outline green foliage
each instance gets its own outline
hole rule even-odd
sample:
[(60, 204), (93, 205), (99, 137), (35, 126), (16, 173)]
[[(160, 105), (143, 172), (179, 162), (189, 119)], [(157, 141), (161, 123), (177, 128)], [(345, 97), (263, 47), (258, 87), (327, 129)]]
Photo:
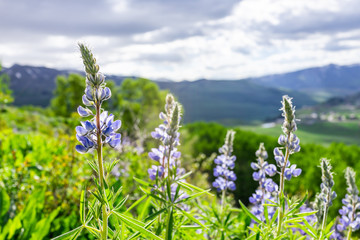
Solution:
[(85, 78), (80, 75), (76, 74), (71, 74), (67, 77), (63, 76), (58, 76), (56, 80), (56, 88), (54, 92), (54, 97), (51, 102), (51, 108), (56, 115), (60, 116), (69, 117), (73, 111), (74, 113), (77, 107), (81, 104), (83, 92), (85, 87)]
[[(12, 92), (9, 87), (10, 85), (10, 80), (9, 76), (5, 74), (1, 74), (0, 77), (0, 109), (1, 111), (4, 106), (4, 105), (12, 103), (14, 100), (12, 96)], [(0, 64), (0, 73), (2, 68), (1, 63)]]
[[(48, 236), (52, 224), (55, 218), (58, 214), (60, 210), (60, 207), (48, 214), (44, 212), (45, 195), (43, 190), (39, 190), (32, 193), (25, 205), (25, 208), (20, 211), (14, 218), (8, 220), (6, 224), (2, 224), (3, 227), (0, 227), (0, 239), (3, 240), (17, 239), (22, 240), (41, 240)], [(7, 207), (11, 207), (9, 202), (8, 204), (0, 205), (2, 212), (8, 212)], [(4, 197), (4, 189), (2, 194)]]
[(134, 79), (124, 79), (121, 85), (117, 96), (121, 106), (120, 110), (123, 127), (126, 131), (128, 135), (136, 139), (144, 137), (144, 132), (152, 130), (156, 125), (156, 120), (158, 117), (158, 113), (163, 110), (163, 99), (165, 98), (166, 92), (164, 91), (160, 91), (156, 83), (144, 78)]
[[(303, 170), (300, 176), (291, 180), (291, 184), (285, 185), (285, 190), (290, 196), (298, 194), (304, 194), (308, 190), (310, 201), (314, 198), (316, 193), (320, 191), (321, 177), (321, 171), (318, 167), (320, 158), (327, 158), (331, 160), (335, 174), (334, 179), (335, 183), (334, 190), (339, 196), (345, 196), (346, 190), (344, 187), (346, 183), (342, 173), (349, 166), (355, 169), (360, 169), (360, 147), (354, 145), (348, 146), (342, 143), (332, 143), (327, 147), (316, 144), (303, 144), (300, 152), (291, 156), (291, 162), (294, 163)], [(234, 153), (237, 157), (235, 172), (237, 176), (236, 184), (237, 188), (234, 192), (234, 198), (248, 204), (248, 199), (258, 186), (257, 182), (252, 180), (252, 171), (250, 164), (255, 158), (255, 153), (260, 142), (264, 142), (267, 150), (273, 149), (278, 146), (277, 139), (266, 135), (261, 135), (251, 132), (237, 129), (234, 144)], [(226, 136), (227, 128), (219, 124), (213, 123), (195, 123), (185, 125), (183, 129), (185, 133), (182, 148), (189, 149), (187, 144), (191, 144), (192, 151), (191, 154), (193, 158), (202, 153), (209, 157), (217, 152), (222, 140)], [(337, 210), (341, 208), (341, 197), (339, 197), (334, 200), (333, 206), (329, 210), (330, 219), (334, 218), (338, 214)], [(201, 170), (209, 175), (210, 181), (213, 181), (212, 173), (213, 165), (204, 165)], [(275, 164), (274, 156), (272, 151), (268, 151), (269, 155), (269, 163)], [(281, 130), (279, 125), (278, 131), (280, 134)], [(360, 184), (359, 178), (356, 184)], [(278, 178), (274, 180), (278, 183)]]

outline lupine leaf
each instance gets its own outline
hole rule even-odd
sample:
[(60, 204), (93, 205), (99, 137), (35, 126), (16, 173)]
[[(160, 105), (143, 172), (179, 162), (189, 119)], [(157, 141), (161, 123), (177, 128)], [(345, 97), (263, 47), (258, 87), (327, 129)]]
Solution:
[(137, 223), (138, 221), (122, 214), (115, 211), (113, 211), (114, 215), (121, 219), (120, 220), (131, 228), (150, 238), (159, 240), (163, 240), (161, 238), (157, 236), (153, 233), (141, 226)]
[(76, 239), (77, 237), (84, 227), (82, 226), (80, 226), (72, 230), (57, 237), (51, 239), (51, 240), (55, 240), (70, 239), (71, 236), (72, 237), (76, 236), (76, 238), (71, 238), (72, 239)]
[(295, 217), (303, 217), (315, 214), (316, 213), (318, 212), (316, 211), (310, 211), (312, 212), (307, 212), (299, 213), (292, 215)]
[(186, 229), (202, 229), (202, 227), (198, 225), (183, 225), (179, 228)]
[(329, 233), (329, 232), (334, 224), (336, 220), (336, 218), (334, 219), (327, 225), (325, 229), (325, 233)]
[(166, 236), (165, 239), (167, 240), (171, 240), (172, 238), (173, 227), (174, 223), (173, 218), (173, 209), (171, 206), (170, 211), (170, 213), (168, 215), (167, 224), (166, 228), (167, 228), (166, 232)]
[(119, 161), (120, 160), (117, 160), (113, 161), (108, 169), (108, 172), (111, 172), (114, 167)]
[[(134, 234), (127, 239), (129, 240), (133, 239), (137, 237), (142, 233), (138, 232)], [(151, 226), (154, 222), (156, 220), (153, 220), (151, 221), (143, 227), (147, 228), (146, 229)]]
[(291, 209), (286, 215), (290, 216), (292, 213), (293, 213), (303, 205), (307, 199), (308, 195), (308, 193), (307, 191), (303, 199), (297, 204), (295, 208)]
[(214, 195), (210, 193), (209, 192), (209, 191), (195, 186), (186, 182), (177, 181), (177, 183), (184, 187), (188, 189), (191, 189), (202, 192), (207, 191), (208, 191), (207, 193), (212, 196)]
[(200, 192), (194, 194), (189, 196), (189, 197), (186, 198), (176, 202), (177, 203), (179, 203), (186, 202), (198, 197), (199, 196), (200, 196), (205, 193), (208, 193), (210, 190), (211, 189)]
[(122, 207), (127, 200), (128, 198), (128, 196), (124, 197), (117, 205), (117, 206), (113, 209), (117, 211), (118, 210)]
[(139, 214), (138, 218), (139, 220), (143, 219), (146, 213), (147, 211), (148, 213), (149, 208), (150, 203), (151, 205), (151, 197), (148, 197), (145, 203), (142, 207), (141, 213)]
[(83, 223), (84, 225), (85, 221), (85, 190), (82, 190), (81, 194), (80, 203), (80, 219), (81, 223)]
[(178, 207), (175, 207), (178, 209), (188, 218), (194, 222), (198, 224), (204, 228), (207, 229), (207, 227), (192, 215), (190, 214)]
[(178, 181), (181, 180), (185, 179), (187, 177), (193, 173), (190, 171), (188, 172), (177, 179)]
[(142, 180), (135, 177), (133, 179), (137, 182), (144, 186), (149, 187), (153, 187), (153, 185), (147, 182)]
[(160, 214), (166, 211), (169, 207), (165, 207), (167, 208), (164, 208), (152, 214), (145, 219), (145, 222), (154, 218)]
[(96, 164), (94, 164), (94, 162), (90, 160), (87, 160), (88, 163), (93, 170), (98, 174), (98, 168)]
[(240, 201), (242, 200), (239, 200), (239, 202), (242, 208), (246, 214), (256, 222), (258, 223), (262, 223), (261, 222), (254, 214), (250, 212), (246, 206)]
[(150, 192), (146, 190), (141, 187), (139, 187), (143, 192), (152, 197), (165, 203), (167, 202), (163, 199)]
[(147, 197), (145, 194), (144, 196), (143, 196), (132, 204), (126, 211), (127, 212), (128, 212), (135, 207)]
[(304, 225), (296, 223), (292, 224), (294, 225), (289, 225), (289, 227), (294, 228), (298, 228), (302, 230), (306, 233), (313, 238), (317, 239), (316, 238), (317, 236), (308, 228)]

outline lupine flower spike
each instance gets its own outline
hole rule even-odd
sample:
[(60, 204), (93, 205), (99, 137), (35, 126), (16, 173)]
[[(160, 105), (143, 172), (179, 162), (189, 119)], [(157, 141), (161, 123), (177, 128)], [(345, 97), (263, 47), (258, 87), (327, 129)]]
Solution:
[[(302, 170), (296, 167), (296, 165), (291, 165), (289, 159), (290, 155), (300, 151), (300, 140), (294, 133), (297, 129), (296, 121), (295, 116), (295, 108), (292, 103), (292, 98), (286, 95), (282, 98), (282, 108), (280, 109), (283, 113), (284, 120), (282, 128), (284, 134), (280, 135), (278, 139), (278, 143), (283, 147), (280, 148), (278, 147), (274, 149), (274, 154), (277, 166), (280, 168), (280, 175), (279, 198), (279, 204), (283, 203), (284, 197), (284, 179), (289, 180), (293, 177), (296, 177), (300, 175)], [(280, 235), (282, 223), (284, 209), (281, 207), (278, 212), (278, 226), (277, 235)], [(285, 155), (283, 152), (282, 148), (285, 148)]]
[[(157, 148), (153, 148), (148, 154), (151, 159), (159, 163), (159, 165), (154, 165), (148, 170), (149, 178), (152, 180), (157, 181), (153, 189), (162, 193), (165, 192), (166, 182), (169, 183), (171, 195), (170, 201), (175, 203), (188, 197), (187, 193), (181, 190), (177, 193), (178, 185), (175, 181), (185, 174), (185, 169), (181, 168), (181, 164), (180, 160), (181, 154), (176, 148), (180, 144), (179, 140), (180, 134), (178, 130), (180, 126), (181, 112), (181, 107), (179, 103), (177, 103), (172, 95), (168, 94), (166, 98), (165, 111), (160, 113), (159, 118), (164, 122), (150, 134), (153, 138), (161, 141), (162, 145)], [(186, 210), (188, 206), (181, 204), (182, 209)], [(177, 197), (175, 200), (175, 194)]]
[[(99, 72), (99, 67), (96, 63), (96, 60), (90, 50), (82, 44), (79, 44), (80, 49), (86, 73), (86, 86), (84, 94), (82, 98), (83, 103), (86, 107), (79, 106), (77, 110), (81, 117), (92, 117), (92, 119), (81, 122), (81, 126), (76, 126), (76, 136), (81, 145), (77, 145), (76, 149), (78, 152), (83, 154), (95, 150), (97, 151), (98, 161), (97, 165), (98, 167), (99, 181), (102, 192), (105, 192), (105, 174), (102, 155), (102, 148), (104, 144), (108, 145), (113, 148), (119, 148), (121, 141), (121, 135), (117, 132), (121, 125), (121, 121), (119, 120), (114, 121), (114, 116), (101, 108), (102, 103), (111, 97), (111, 91), (106, 85), (105, 80), (105, 76)], [(101, 239), (107, 240), (108, 222), (109, 213), (104, 203), (102, 206), (102, 214)]]
[[(121, 140), (121, 135), (115, 132), (121, 127), (121, 121), (119, 120), (114, 121), (114, 116), (106, 111), (101, 110), (101, 104), (111, 97), (111, 91), (106, 85), (105, 80), (105, 76), (99, 72), (99, 67), (96, 63), (96, 60), (89, 49), (82, 44), (79, 44), (86, 72), (86, 87), (85, 92), (82, 98), (83, 103), (86, 107), (79, 106), (77, 110), (81, 117), (85, 117), (94, 116), (90, 121), (88, 120), (81, 122), (81, 126), (76, 126), (76, 136), (81, 145), (76, 145), (76, 150), (80, 153), (85, 153), (94, 149), (99, 150), (99, 145), (107, 144), (113, 148), (119, 148)], [(89, 107), (95, 108), (95, 114)]]
[(344, 205), (339, 211), (340, 215), (341, 215), (340, 222), (337, 226), (337, 230), (344, 233), (347, 229), (347, 239), (351, 239), (352, 232), (357, 231), (360, 227), (360, 213), (356, 211), (360, 208), (360, 200), (358, 187), (356, 185), (356, 173), (352, 168), (348, 167), (345, 171), (345, 177), (347, 184), (347, 193), (342, 201)]
[[(256, 158), (257, 156), (256, 162), (252, 162), (251, 166), (255, 171), (253, 174), (253, 179), (259, 182), (259, 187), (253, 195), (248, 199), (253, 205), (251, 212), (259, 219), (263, 221), (266, 221), (264, 214), (264, 205), (262, 205), (266, 203), (266, 199), (275, 202), (278, 190), (278, 185), (271, 179), (266, 176), (273, 177), (276, 173), (276, 166), (267, 162), (268, 155), (266, 151), (263, 143), (261, 143), (258, 150), (256, 152)], [(268, 215), (271, 220), (276, 210), (274, 207), (268, 207)]]
[[(322, 236), (322, 234), (325, 229), (329, 207), (332, 206), (332, 202), (336, 197), (336, 193), (332, 189), (334, 185), (333, 174), (331, 165), (329, 160), (324, 158), (320, 160), (320, 165), (322, 172), (322, 177), (321, 190), (320, 194), (317, 195), (315, 202), (315, 210), (319, 210), (317, 215), (318, 219), (318, 222), (320, 222), (320, 215), (322, 218), (322, 222), (320, 239)], [(319, 214), (321, 212), (322, 216)]]
[(235, 132), (232, 130), (228, 130), (225, 140), (225, 143), (219, 150), (220, 155), (216, 157), (214, 161), (216, 165), (214, 169), (214, 175), (216, 178), (213, 183), (213, 187), (217, 189), (218, 192), (226, 192), (227, 189), (234, 191), (236, 188), (234, 181), (236, 180), (236, 176), (233, 171), (235, 164), (236, 156), (232, 156), (233, 147), (233, 143)]

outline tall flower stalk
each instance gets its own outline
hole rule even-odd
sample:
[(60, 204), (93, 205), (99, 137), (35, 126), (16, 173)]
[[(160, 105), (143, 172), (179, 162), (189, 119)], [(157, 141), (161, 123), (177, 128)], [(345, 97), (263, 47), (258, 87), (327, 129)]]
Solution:
[[(115, 132), (121, 127), (121, 121), (119, 120), (114, 121), (114, 117), (112, 114), (108, 115), (108, 112), (101, 109), (101, 106), (103, 102), (111, 97), (111, 91), (106, 85), (105, 80), (105, 76), (99, 72), (99, 67), (96, 63), (96, 60), (90, 50), (84, 44), (79, 44), (80, 50), (85, 68), (86, 76), (86, 89), (82, 99), (83, 103), (86, 107), (78, 106), (78, 114), (83, 117), (93, 116), (92, 121), (81, 122), (81, 126), (76, 127), (77, 136), (76, 136), (81, 145), (76, 145), (76, 150), (81, 153), (85, 153), (92, 149), (96, 150), (97, 154), (98, 175), (100, 188), (102, 193), (105, 193), (105, 182), (106, 174), (104, 170), (104, 166), (102, 153), (103, 145), (106, 144), (113, 148), (119, 148), (121, 140), (121, 135)], [(102, 215), (101, 238), (105, 240), (107, 239), (108, 231), (108, 223), (109, 211), (104, 203), (101, 207)], [(95, 109), (95, 115), (91, 109), (87, 107), (91, 107)]]
[(220, 224), (221, 228), (220, 231), (222, 240), (225, 236), (225, 216), (226, 196), (227, 190), (235, 191), (236, 187), (234, 182), (237, 177), (233, 170), (235, 165), (236, 156), (232, 156), (233, 148), (233, 144), (235, 135), (235, 131), (229, 130), (226, 135), (224, 144), (219, 150), (220, 155), (219, 155), (213, 160), (216, 165), (213, 171), (213, 173), (216, 178), (212, 185), (216, 188), (218, 192), (221, 192)]
[[(332, 205), (332, 201), (336, 198), (336, 193), (332, 189), (334, 185), (333, 174), (331, 165), (329, 160), (324, 158), (320, 160), (320, 165), (322, 172), (322, 177), (321, 190), (320, 194), (317, 195), (316, 200), (316, 206), (317, 206), (315, 210), (318, 210), (318, 213), (322, 214), (322, 222), (320, 230), (320, 239), (322, 239), (324, 230), (325, 230), (327, 219), (329, 207)], [(318, 221), (320, 221), (320, 218), (318, 218)]]
[(340, 215), (341, 215), (340, 222), (337, 226), (337, 230), (341, 232), (347, 231), (347, 239), (351, 239), (352, 232), (357, 231), (360, 227), (360, 215), (357, 211), (360, 207), (360, 201), (359, 192), (358, 188), (356, 184), (356, 173), (352, 168), (348, 167), (345, 171), (345, 177), (347, 184), (347, 193), (342, 201), (344, 205), (339, 211)]
[(221, 191), (221, 205), (223, 206), (225, 203), (225, 198), (227, 189), (233, 191), (237, 188), (234, 182), (236, 180), (236, 176), (233, 171), (235, 164), (236, 156), (232, 156), (234, 136), (235, 136), (235, 131), (229, 130), (226, 135), (224, 144), (219, 150), (220, 155), (216, 157), (214, 161), (216, 166), (213, 173), (216, 178), (213, 183), (213, 187), (215, 187), (219, 193)]
[(256, 171), (252, 175), (254, 180), (259, 182), (259, 187), (256, 191), (248, 200), (253, 204), (251, 211), (259, 220), (266, 221), (272, 218), (276, 210), (274, 207), (268, 207), (268, 215), (269, 219), (265, 219), (264, 210), (264, 204), (266, 204), (268, 199), (269, 200), (275, 203), (278, 191), (278, 185), (271, 179), (266, 176), (273, 177), (276, 173), (276, 167), (274, 164), (270, 164), (265, 160), (269, 157), (263, 143), (260, 143), (259, 149), (257, 150), (255, 155), (257, 156), (256, 162), (252, 162), (251, 165), (252, 169)]
[[(295, 108), (292, 103), (292, 98), (286, 95), (282, 98), (282, 108), (280, 109), (283, 113), (284, 120), (282, 128), (284, 135), (280, 135), (278, 139), (278, 143), (284, 147), (280, 148), (275, 148), (274, 151), (275, 158), (277, 165), (280, 169), (279, 173), (280, 173), (279, 200), (280, 208), (278, 212), (278, 218), (277, 235), (280, 235), (282, 226), (285, 208), (284, 199), (285, 201), (284, 190), (285, 179), (290, 180), (293, 176), (296, 177), (301, 174), (301, 169), (297, 168), (295, 164), (290, 166), (289, 156), (292, 154), (300, 151), (300, 139), (293, 133), (297, 130), (297, 126), (295, 120)], [(284, 154), (281, 148), (285, 148), (285, 156)]]
[[(187, 193), (180, 188), (185, 184), (187, 184), (184, 179), (185, 169), (181, 167), (180, 158), (182, 153), (177, 150), (177, 146), (180, 144), (179, 140), (180, 134), (178, 131), (180, 126), (181, 112), (181, 107), (179, 103), (175, 101), (174, 97), (169, 93), (166, 98), (165, 111), (160, 113), (159, 118), (164, 122), (151, 133), (153, 138), (160, 141), (161, 143), (158, 148), (153, 148), (148, 154), (150, 158), (159, 163), (153, 166), (148, 170), (149, 178), (155, 182), (152, 189), (152, 193), (155, 199), (161, 199), (158, 203), (160, 209), (158, 214), (159, 222), (159, 228), (166, 227), (165, 234), (165, 239), (172, 239), (174, 232), (174, 225), (176, 224), (174, 220), (176, 210), (185, 213), (189, 207), (185, 203), (189, 197)], [(166, 218), (162, 218), (161, 212), (165, 212), (166, 209), (167, 214)], [(197, 223), (202, 226), (205, 226), (200, 221), (193, 219)]]

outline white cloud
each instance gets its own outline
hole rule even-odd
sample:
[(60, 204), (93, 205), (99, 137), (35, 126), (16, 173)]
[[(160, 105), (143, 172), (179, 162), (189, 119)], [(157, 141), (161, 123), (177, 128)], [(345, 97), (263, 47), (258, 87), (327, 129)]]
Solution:
[[(244, 0), (234, 5), (231, 1), (216, 8), (217, 0), (210, 6), (207, 1), (130, 1), (126, 0), (118, 1), (109, 0), (99, 11), (100, 17), (93, 14), (88, 15), (89, 22), (85, 25), (81, 25), (87, 17), (71, 18), (76, 23), (67, 27), (81, 26), (81, 34), (73, 34), (74, 29), (68, 31), (61, 27), (56, 35), (47, 29), (52, 28), (46, 24), (47, 19), (43, 19), (45, 30), (41, 31), (41, 26), (21, 35), (21, 29), (27, 24), (20, 22), (12, 28), (0, 27), (0, 31), (5, 33), (4, 38), (0, 39), (0, 58), (6, 66), (16, 63), (43, 65), (60, 68), (82, 69), (76, 44), (79, 40), (89, 44), (97, 57), (103, 72), (125, 75), (137, 75), (150, 78), (167, 78), (177, 80), (192, 80), (200, 78), (221, 79), (235, 79), (289, 71), (314, 66), (319, 66), (331, 63), (342, 64), (358, 63), (360, 59), (360, 17), (357, 12), (360, 7), (359, 1), (355, 0)], [(207, 12), (200, 13), (199, 6), (203, 7)], [(86, 13), (96, 13), (95, 9), (89, 9)], [(108, 15), (105, 10), (111, 11)], [(94, 6), (100, 8), (98, 4)]]

